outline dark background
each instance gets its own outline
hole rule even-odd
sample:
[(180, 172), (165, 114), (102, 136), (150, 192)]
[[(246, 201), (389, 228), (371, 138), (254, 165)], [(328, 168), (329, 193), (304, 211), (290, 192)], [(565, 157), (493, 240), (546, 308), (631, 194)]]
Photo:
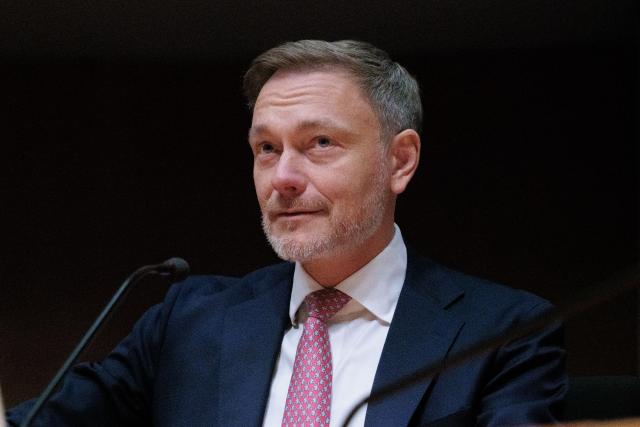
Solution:
[[(293, 0), (227, 3), (192, 1), (135, 2), (82, 1), (4, 2), (0, 9), (0, 93), (2, 101), (0, 207), (0, 380), (8, 406), (39, 392), (119, 284), (134, 268), (176, 255), (188, 260), (194, 272), (240, 275), (276, 260), (262, 236), (251, 178), (251, 155), (245, 138), (250, 118), (240, 91), (241, 75), (254, 55), (280, 42), (302, 38), (365, 39), (387, 50), (421, 81), (425, 114), (422, 160), (419, 172), (400, 202), (397, 220), (409, 245), (451, 267), (537, 293), (557, 303), (571, 300), (583, 290), (638, 264), (638, 11), (633, 1), (513, 1), (333, 2), (306, 4)], [(638, 294), (629, 293), (566, 322), (571, 375), (638, 374)], [(161, 300), (167, 284), (149, 279), (136, 286), (84, 357), (100, 359), (127, 331), (145, 308)]]

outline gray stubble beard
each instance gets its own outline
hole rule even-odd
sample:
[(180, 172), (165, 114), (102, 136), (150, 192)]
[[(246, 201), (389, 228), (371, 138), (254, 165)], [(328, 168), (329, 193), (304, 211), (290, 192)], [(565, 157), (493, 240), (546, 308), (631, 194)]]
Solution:
[(262, 227), (266, 237), (275, 252), (281, 259), (289, 261), (306, 262), (327, 257), (339, 255), (347, 250), (359, 247), (377, 231), (383, 220), (386, 206), (389, 196), (385, 188), (389, 174), (381, 158), (379, 162), (379, 172), (373, 178), (373, 190), (352, 217), (345, 218), (339, 223), (331, 224), (331, 229), (329, 233), (319, 236), (308, 242), (301, 242), (285, 236), (274, 236), (271, 223), (263, 209), (262, 218)]

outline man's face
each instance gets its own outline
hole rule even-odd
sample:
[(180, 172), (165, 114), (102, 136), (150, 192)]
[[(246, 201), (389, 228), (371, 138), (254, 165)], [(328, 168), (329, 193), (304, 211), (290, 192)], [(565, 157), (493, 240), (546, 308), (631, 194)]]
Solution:
[(344, 72), (332, 71), (279, 71), (265, 84), (256, 100), (249, 140), (254, 156), (254, 181), (261, 210), (264, 230), (276, 253), (284, 259), (304, 262), (333, 256), (357, 249), (382, 233), (382, 224), (392, 202), (389, 187), (389, 168), (384, 148), (380, 141), (380, 129), (377, 117), (351, 76)]

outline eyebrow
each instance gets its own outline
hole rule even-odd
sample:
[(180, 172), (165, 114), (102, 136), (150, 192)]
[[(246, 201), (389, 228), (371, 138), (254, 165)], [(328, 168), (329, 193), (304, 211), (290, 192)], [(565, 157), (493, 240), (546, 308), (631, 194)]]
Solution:
[[(350, 132), (347, 127), (344, 126), (335, 121), (326, 119), (316, 119), (314, 120), (303, 120), (296, 124), (295, 129), (297, 131), (302, 131), (320, 128), (327, 128), (341, 132), (346, 133)], [(265, 133), (269, 133), (269, 129), (267, 125), (259, 124), (250, 128), (248, 134), (249, 140), (253, 136)]]

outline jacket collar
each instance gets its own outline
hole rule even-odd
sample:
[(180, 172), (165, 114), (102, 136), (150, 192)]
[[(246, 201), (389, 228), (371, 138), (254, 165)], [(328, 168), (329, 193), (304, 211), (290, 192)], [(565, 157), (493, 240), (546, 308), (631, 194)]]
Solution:
[(254, 426), (261, 425), (269, 392), (272, 375), (279, 352), (284, 332), (289, 322), (287, 313), (291, 291), (293, 268), (293, 264), (282, 264), (270, 269), (258, 281), (252, 274), (236, 285), (251, 287), (253, 297), (229, 308), (225, 314), (220, 361), (220, 385), (217, 391), (219, 402), (219, 419), (221, 425)]
[[(373, 394), (405, 377), (411, 377), (414, 372), (445, 359), (464, 322), (453, 317), (446, 309), (464, 295), (464, 291), (449, 280), (444, 269), (431, 261), (421, 257), (409, 248), (407, 274), (394, 317), (389, 330), (377, 370), (372, 389)], [(432, 381), (430, 377), (390, 394), (385, 398), (369, 403), (365, 421), (365, 427), (396, 425), (407, 425), (422, 398)]]

